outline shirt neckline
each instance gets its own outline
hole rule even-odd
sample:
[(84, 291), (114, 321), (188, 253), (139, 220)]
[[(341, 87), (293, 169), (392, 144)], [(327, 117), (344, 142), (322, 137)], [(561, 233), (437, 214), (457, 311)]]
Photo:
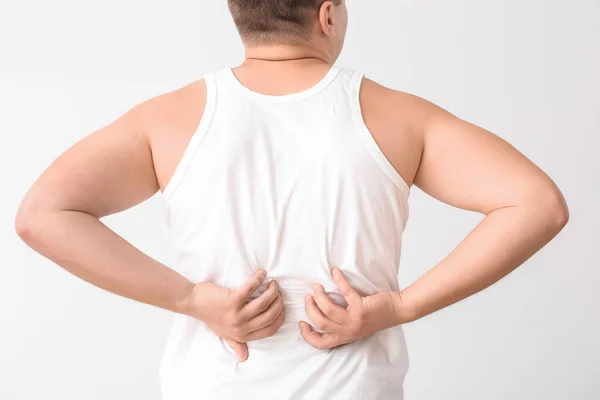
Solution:
[(227, 68), (224, 70), (225, 74), (229, 81), (241, 91), (252, 98), (263, 101), (280, 102), (287, 102), (300, 100), (308, 98), (318, 93), (327, 87), (336, 77), (342, 68), (335, 65), (332, 65), (328, 72), (324, 76), (321, 80), (311, 87), (305, 90), (298, 92), (282, 95), (270, 95), (257, 92), (249, 88), (241, 83), (233, 71), (233, 68)]

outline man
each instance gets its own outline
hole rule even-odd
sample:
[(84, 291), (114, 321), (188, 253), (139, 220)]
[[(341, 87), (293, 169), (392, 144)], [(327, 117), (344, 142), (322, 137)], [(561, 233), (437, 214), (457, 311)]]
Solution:
[[(569, 214), (561, 192), (547, 175), (506, 142), (486, 130), (462, 120), (426, 100), (381, 86), (359, 72), (334, 65), (342, 49), (347, 23), (345, 0), (229, 0), (229, 7), (246, 48), (246, 58), (240, 67), (218, 71), (186, 86), (145, 101), (68, 149), (39, 177), (23, 201), (15, 221), (17, 232), (31, 247), (80, 278), (113, 293), (175, 312), (175, 319), (160, 368), (164, 400), (261, 398), (266, 399), (400, 399), (408, 362), (402, 326), (475, 294), (505, 276), (547, 243), (565, 226)], [(402, 232), (407, 221), (409, 189), (413, 184), (446, 204), (485, 214), (485, 218), (447, 257), (408, 288), (400, 290), (397, 280)], [(100, 222), (101, 217), (128, 209), (152, 196), (161, 189), (177, 254), (177, 265), (168, 267), (150, 259)]]

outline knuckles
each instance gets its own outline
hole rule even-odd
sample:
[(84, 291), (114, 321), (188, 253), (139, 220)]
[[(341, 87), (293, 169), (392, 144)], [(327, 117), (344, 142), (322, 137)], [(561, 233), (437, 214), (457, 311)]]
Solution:
[(334, 311), (333, 307), (329, 304), (325, 303), (321, 308), (322, 310), (326, 315), (331, 317), (334, 313)]
[(242, 330), (243, 324), (244, 326), (244, 322), (241, 318), (238, 313), (230, 313), (225, 319), (226, 324), (234, 331)]
[(269, 304), (265, 301), (263, 301), (259, 304), (258, 309), (260, 314), (261, 313), (268, 309)]
[(279, 315), (275, 313), (271, 313), (268, 317), (266, 322), (267, 322), (268, 325), (270, 325), (274, 324), (277, 320), (279, 316)]

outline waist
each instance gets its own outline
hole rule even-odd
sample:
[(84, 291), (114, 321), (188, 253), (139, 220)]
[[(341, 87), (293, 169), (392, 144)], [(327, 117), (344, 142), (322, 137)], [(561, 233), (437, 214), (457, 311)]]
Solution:
[(408, 369), (408, 357), (403, 330), (399, 325), (346, 345), (326, 350), (319, 350), (312, 347), (301, 337), (296, 320), (302, 318), (303, 312), (291, 310), (282, 329), (271, 337), (248, 343), (249, 359), (241, 364), (231, 349), (202, 323), (198, 324), (189, 317), (177, 315), (160, 368), (162, 385), (168, 391), (173, 390), (191, 397), (171, 397), (177, 399), (206, 398), (237, 398), (252, 392), (264, 393), (264, 399), (284, 399), (313, 398), (321, 400), (333, 398), (354, 399), (357, 393), (369, 394), (369, 398), (397, 398), (405, 375)]
[(284, 311), (285, 319), (283, 324), (276, 333), (269, 337), (263, 339), (247, 342), (249, 350), (258, 350), (266, 352), (285, 352), (289, 351), (296, 352), (298, 343), (304, 339), (301, 336), (299, 325), (300, 321), (304, 321), (310, 324), (312, 323), (305, 310), (304, 303), (292, 302), (287, 302), (284, 298)]

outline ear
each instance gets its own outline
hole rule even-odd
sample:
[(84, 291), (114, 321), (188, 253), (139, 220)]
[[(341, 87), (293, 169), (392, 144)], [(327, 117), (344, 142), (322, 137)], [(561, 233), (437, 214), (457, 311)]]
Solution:
[(330, 0), (323, 2), (320, 8), (319, 13), (319, 19), (320, 27), (323, 33), (328, 36), (332, 38), (336, 36), (336, 32), (335, 25), (336, 27), (335, 14), (335, 4)]

